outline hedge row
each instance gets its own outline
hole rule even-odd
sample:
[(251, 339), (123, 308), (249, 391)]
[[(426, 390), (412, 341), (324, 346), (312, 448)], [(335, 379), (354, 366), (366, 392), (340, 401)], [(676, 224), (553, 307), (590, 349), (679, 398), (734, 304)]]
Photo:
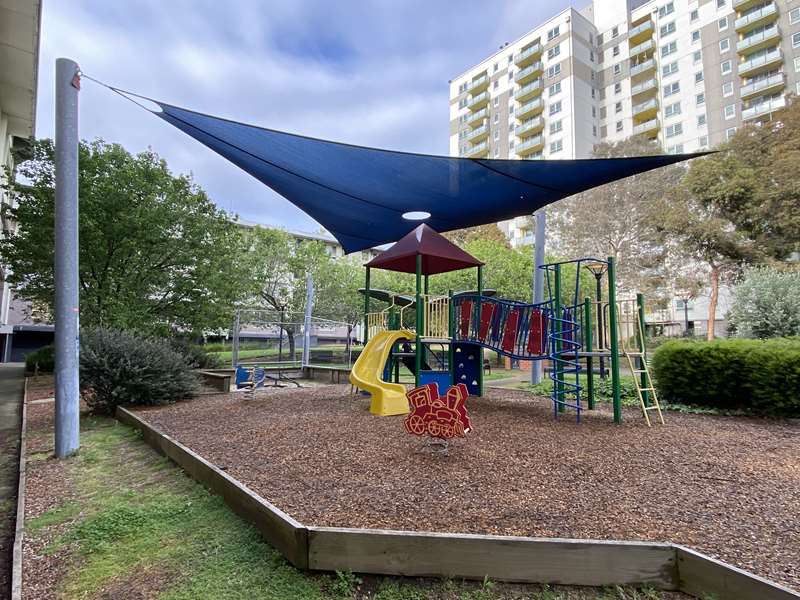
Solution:
[(732, 339), (709, 342), (670, 341), (663, 344), (655, 351), (652, 361), (653, 374), (662, 402), (684, 404), (730, 410), (742, 410), (770, 416), (800, 417), (800, 338), (779, 338), (768, 340)]

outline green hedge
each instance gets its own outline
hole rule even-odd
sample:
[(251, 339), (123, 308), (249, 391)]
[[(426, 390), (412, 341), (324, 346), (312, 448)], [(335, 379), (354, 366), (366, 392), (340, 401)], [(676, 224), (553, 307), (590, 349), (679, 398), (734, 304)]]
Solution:
[(700, 406), (729, 410), (743, 410), (754, 413), (773, 416), (800, 417), (800, 338), (779, 338), (770, 340), (755, 340), (737, 339), (702, 342), (671, 341), (660, 346), (653, 355), (652, 364), (653, 373), (662, 402)]
[(25, 357), (26, 372), (32, 373), (37, 371), (40, 373), (51, 373), (54, 371), (55, 355), (55, 350), (53, 345), (48, 345), (27, 354)]

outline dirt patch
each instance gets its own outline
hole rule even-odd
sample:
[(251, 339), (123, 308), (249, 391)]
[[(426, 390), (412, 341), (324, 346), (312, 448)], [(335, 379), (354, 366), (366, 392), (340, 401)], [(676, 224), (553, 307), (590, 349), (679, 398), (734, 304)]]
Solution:
[(155, 569), (141, 571), (127, 577), (116, 580), (95, 596), (94, 600), (151, 600), (156, 598), (176, 580), (175, 574)]
[(446, 456), (420, 452), (422, 441), (403, 432), (400, 418), (378, 418), (368, 414), (368, 398), (349, 396), (348, 386), (331, 386), (310, 390), (265, 390), (252, 401), (231, 393), (166, 407), (142, 410), (146, 419), (208, 459), (302, 522), (315, 525), (578, 538), (668, 541), (687, 545), (785, 585), (800, 588), (800, 427), (798, 423), (669, 413), (666, 426), (647, 429), (638, 410), (625, 410), (625, 424), (614, 426), (608, 406), (586, 414), (581, 425), (568, 415), (554, 421), (549, 400), (532, 400), (525, 392), (493, 390), (468, 402), (475, 430), (470, 439), (458, 442)]

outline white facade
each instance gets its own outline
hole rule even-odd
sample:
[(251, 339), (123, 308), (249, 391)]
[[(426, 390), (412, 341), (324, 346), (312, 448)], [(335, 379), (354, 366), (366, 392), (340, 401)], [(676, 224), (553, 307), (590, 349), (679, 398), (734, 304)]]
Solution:
[[(691, 152), (712, 147), (726, 140), (743, 123), (769, 119), (773, 111), (785, 105), (787, 93), (800, 93), (800, 7), (795, 0), (598, 0), (581, 11), (568, 8), (450, 81), (450, 155), (476, 158), (565, 159), (590, 157), (596, 143), (618, 141), (637, 134), (656, 141), (668, 152)], [(499, 224), (515, 246), (532, 242), (526, 217)]]

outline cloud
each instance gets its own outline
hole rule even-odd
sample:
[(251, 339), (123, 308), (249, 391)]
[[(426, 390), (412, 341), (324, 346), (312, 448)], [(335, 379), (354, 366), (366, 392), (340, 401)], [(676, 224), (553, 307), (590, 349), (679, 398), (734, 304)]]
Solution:
[[(120, 87), (195, 110), (276, 129), (359, 144), (442, 155), (448, 152), (448, 80), (491, 53), (502, 42), (513, 40), (568, 5), (564, 0), (496, 2), (472, 1), (453, 3), (407, 0), (403, 2), (308, 1), (286, 0), (233, 0), (223, 3), (206, 0), (142, 0), (123, 2), (100, 0), (54, 0), (43, 3), (43, 14), (37, 136), (52, 137), (54, 60), (61, 55), (76, 59), (87, 74)], [(161, 155), (175, 172), (190, 172), (220, 207), (236, 212), (248, 220), (307, 230), (317, 230), (318, 225), (288, 202), (200, 144), (106, 89), (85, 80), (81, 94), (81, 136), (118, 142), (134, 153), (150, 147)]]

